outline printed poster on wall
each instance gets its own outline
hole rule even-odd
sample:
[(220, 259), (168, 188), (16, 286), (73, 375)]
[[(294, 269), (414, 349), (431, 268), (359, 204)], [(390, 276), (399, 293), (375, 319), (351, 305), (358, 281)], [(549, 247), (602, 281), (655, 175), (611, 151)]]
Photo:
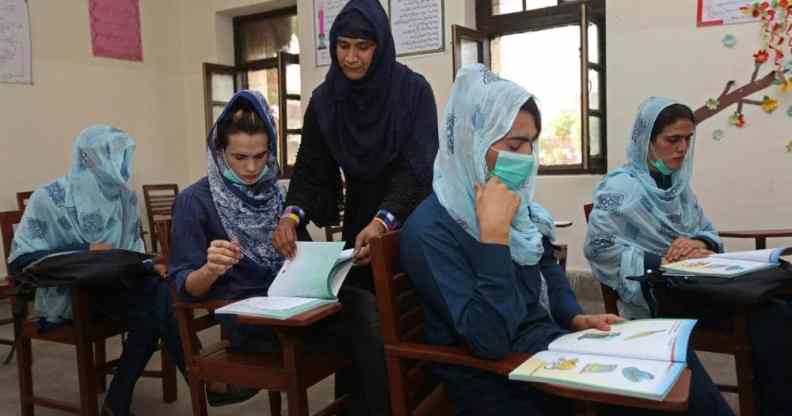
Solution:
[(89, 6), (92, 44), (94, 56), (104, 57), (137, 61), (143, 61), (142, 48), (139, 0), (90, 0)]
[(330, 65), (331, 61), (329, 53), (329, 32), (336, 17), (349, 0), (314, 0), (314, 31), (316, 50), (315, 48), (316, 66), (325, 66)]
[(32, 84), (31, 53), (31, 35), (28, 9), (26, 0), (0, 0), (0, 82), (11, 83), (23, 83)]
[(389, 0), (389, 14), (396, 52), (398, 56), (410, 55), (441, 51), (444, 50), (444, 31), (443, 0)]
[(747, 23), (759, 21), (759, 19), (744, 13), (739, 8), (749, 7), (753, 2), (749, 0), (697, 0), (697, 27), (708, 26), (743, 23)]

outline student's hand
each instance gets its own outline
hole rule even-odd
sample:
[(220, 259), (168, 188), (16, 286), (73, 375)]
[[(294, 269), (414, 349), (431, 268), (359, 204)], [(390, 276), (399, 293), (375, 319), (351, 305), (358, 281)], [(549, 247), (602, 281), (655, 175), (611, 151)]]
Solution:
[(581, 314), (574, 317), (571, 322), (571, 326), (573, 330), (577, 331), (591, 328), (595, 328), (602, 331), (609, 331), (612, 329), (610, 325), (616, 323), (624, 321), (624, 319), (614, 314), (601, 314), (591, 315)]
[(288, 217), (280, 218), (278, 225), (273, 234), (273, 247), (282, 255), (291, 259), (296, 255), (297, 248), (296, 244), (297, 238), (296, 230), (297, 224), (294, 219)]
[(165, 280), (167, 277), (167, 266), (163, 264), (155, 264), (154, 266), (154, 270), (158, 273), (162, 280)]
[(89, 251), (107, 251), (112, 250), (112, 245), (108, 243), (98, 242), (100, 243), (93, 243), (89, 245)]
[(674, 262), (682, 260), (686, 258), (694, 251), (700, 249), (707, 249), (707, 245), (702, 241), (683, 238), (678, 238), (672, 242), (672, 243), (664, 257), (670, 262)]
[(225, 273), (240, 261), (241, 257), (241, 251), (238, 242), (222, 240), (213, 240), (207, 250), (207, 263), (203, 266), (209, 273), (215, 276), (219, 276)]
[(712, 255), (716, 253), (710, 250), (705, 248), (706, 249), (698, 249), (694, 250), (686, 256), (683, 260), (691, 259), (695, 259), (707, 257)]
[(366, 265), (370, 263), (370, 252), (369, 241), (373, 238), (384, 234), (387, 230), (383, 224), (376, 220), (372, 220), (357, 236), (355, 240), (355, 247), (353, 253), (354, 263), (357, 265)]
[(518, 211), (520, 203), (520, 197), (508, 189), (498, 178), (493, 176), (484, 184), (475, 184), (476, 197), (475, 205), (480, 232), (480, 239), (482, 243), (508, 244), (512, 219)]

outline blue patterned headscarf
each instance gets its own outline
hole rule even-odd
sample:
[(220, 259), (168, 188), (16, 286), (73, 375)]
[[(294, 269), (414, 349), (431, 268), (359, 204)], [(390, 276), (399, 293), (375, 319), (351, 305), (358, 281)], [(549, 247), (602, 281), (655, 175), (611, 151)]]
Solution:
[(663, 256), (675, 238), (692, 238), (703, 237), (720, 245), (720, 240), (713, 226), (705, 216), (690, 186), (693, 164), (695, 139), (692, 139), (682, 166), (671, 174), (672, 186), (665, 190), (659, 188), (650, 173), (647, 160), (652, 131), (658, 115), (667, 107), (676, 103), (666, 98), (650, 97), (641, 104), (633, 128), (630, 142), (627, 149), (627, 162), (604, 177), (595, 190), (584, 249), (584, 253), (590, 262), (594, 277), (617, 291), (622, 302), (622, 314), (629, 318), (648, 317), (650, 312), (641, 292), (639, 284), (625, 277), (643, 275), (645, 253)]
[[(65, 247), (95, 243), (109, 243), (114, 248), (143, 252), (144, 247), (139, 230), (140, 225), (136, 194), (126, 186), (131, 176), (135, 143), (125, 132), (106, 125), (95, 125), (82, 131), (74, 144), (69, 172), (67, 176), (59, 178), (36, 190), (29, 200), (22, 220), (15, 234), (8, 261), (13, 261), (22, 255), (40, 251), (61, 250)], [(49, 321), (54, 323), (71, 318), (71, 302), (67, 291), (59, 288), (37, 289), (35, 309)]]
[[(282, 211), (284, 198), (277, 184), (278, 175), (277, 152), (277, 137), (268, 104), (262, 94), (253, 90), (243, 90), (234, 95), (210, 131), (208, 139), (208, 179), (213, 200), (223, 227), (231, 240), (237, 241), (240, 245), (242, 254), (259, 265), (275, 272), (280, 268), (284, 258), (272, 247), (272, 235), (277, 225), (279, 215)], [(223, 156), (223, 151), (218, 146), (217, 132), (219, 123), (228, 117), (232, 116), (231, 111), (239, 100), (245, 100), (256, 114), (263, 120), (267, 130), (269, 157), (267, 163), (268, 173), (253, 186), (237, 186), (221, 174), (228, 167)]]
[[(475, 207), (475, 191), (474, 184), (486, 182), (488, 174), (485, 158), (488, 148), (509, 132), (521, 106), (533, 96), (515, 83), (498, 77), (481, 64), (465, 66), (460, 70), (454, 83), (444, 117), (444, 131), (441, 125), (440, 146), (434, 165), (433, 188), (440, 202), (452, 217), (475, 239), (479, 240), (479, 230)], [(513, 260), (521, 265), (537, 265), (543, 254), (542, 236), (547, 236), (551, 241), (555, 239), (554, 222), (548, 211), (533, 201), (538, 164), (534, 164), (534, 172), (518, 192), (521, 199), (519, 210), (512, 222), (509, 245)], [(539, 149), (538, 142), (533, 142), (533, 151), (538, 161)]]

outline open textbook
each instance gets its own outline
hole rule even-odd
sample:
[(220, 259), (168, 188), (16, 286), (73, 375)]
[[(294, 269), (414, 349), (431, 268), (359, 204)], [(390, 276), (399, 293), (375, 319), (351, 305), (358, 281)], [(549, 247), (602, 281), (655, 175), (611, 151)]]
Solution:
[(343, 250), (344, 242), (297, 242), (297, 252), (294, 258), (286, 260), (270, 286), (266, 296), (249, 298), (225, 306), (216, 310), (215, 313), (257, 316), (279, 319), (286, 319), (326, 303), (337, 302), (336, 297), (353, 263), (352, 249)]
[(643, 319), (623, 322), (613, 325), (610, 332), (588, 329), (559, 337), (548, 346), (548, 350), (535, 354), (509, 374), (509, 379), (514, 380), (564, 385), (583, 390), (598, 391), (659, 401), (664, 399), (686, 367), (688, 340), (696, 321), (676, 319)]
[(715, 276), (729, 278), (776, 267), (781, 263), (782, 257), (792, 254), (792, 246), (786, 246), (772, 249), (733, 252), (717, 254), (708, 257), (697, 259), (690, 259), (668, 264), (661, 266), (661, 270), (670, 275)]

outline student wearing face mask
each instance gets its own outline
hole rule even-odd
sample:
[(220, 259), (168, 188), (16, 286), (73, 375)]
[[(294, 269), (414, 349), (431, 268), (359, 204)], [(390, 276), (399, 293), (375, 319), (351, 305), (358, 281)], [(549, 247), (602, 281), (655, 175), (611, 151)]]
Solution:
[[(424, 308), (426, 341), (436, 345), (465, 347), (475, 356), (485, 359), (500, 359), (510, 352), (536, 352), (545, 350), (551, 341), (571, 331), (592, 328), (607, 330), (622, 318), (608, 314), (589, 315), (584, 313), (552, 253), (551, 241), (555, 238), (554, 222), (548, 211), (532, 200), (537, 176), (541, 117), (533, 96), (513, 82), (499, 78), (477, 63), (461, 69), (454, 84), (444, 116), (445, 131), (434, 165), (433, 193), (419, 205), (406, 222), (401, 233), (401, 263), (420, 293)], [(435, 365), (432, 371), (446, 383), (450, 400), (459, 414), (492, 415), (573, 415), (574, 407), (571, 401), (542, 393), (525, 383), (510, 381), (505, 377), (461, 366)], [(732, 415), (695, 356), (691, 354), (687, 363), (695, 375), (688, 414), (705, 415)], [(602, 414), (651, 414), (640, 410), (610, 408)]]
[[(604, 177), (595, 190), (584, 249), (584, 253), (591, 265), (594, 277), (618, 292), (620, 313), (628, 319), (649, 318), (651, 313), (639, 283), (626, 277), (643, 275), (649, 270), (658, 270), (662, 264), (687, 259), (704, 257), (723, 250), (723, 244), (714, 227), (699, 204), (690, 184), (693, 171), (695, 120), (690, 108), (667, 98), (649, 97), (640, 105), (627, 150), (627, 162)], [(752, 346), (756, 400), (761, 415), (784, 415), (792, 405), (792, 397), (788, 393), (788, 387), (792, 381), (792, 359), (788, 359), (792, 344), (790, 332), (779, 330), (792, 325), (792, 306), (788, 300), (775, 299), (752, 311), (748, 327)], [(699, 325), (712, 324), (704, 320)]]
[[(169, 281), (181, 299), (188, 302), (214, 299), (235, 300), (256, 296), (266, 296), (268, 288), (285, 259), (272, 245), (272, 236), (283, 208), (283, 195), (277, 183), (279, 173), (276, 152), (277, 137), (267, 103), (259, 92), (246, 90), (234, 95), (210, 132), (207, 142), (208, 171), (206, 176), (180, 193), (174, 203)], [(338, 296), (345, 306), (341, 312), (313, 326), (310, 336), (304, 340), (307, 350), (348, 352), (353, 362), (363, 369), (374, 367), (365, 360), (370, 359), (376, 364), (384, 362), (380, 343), (373, 347), (358, 335), (367, 320), (357, 317), (368, 312), (368, 292), (353, 288), (343, 288)], [(234, 317), (217, 315), (217, 319), (229, 337), (230, 349), (249, 353), (278, 351), (281, 345), (270, 327), (239, 324)], [(354, 378), (361, 381), (362, 387), (350, 392), (352, 403), (365, 403), (365, 398), (374, 397), (387, 409), (385, 378), (374, 371), (353, 374)], [(210, 405), (219, 406), (247, 400), (258, 392), (254, 389), (218, 384), (207, 386), (207, 397)]]

